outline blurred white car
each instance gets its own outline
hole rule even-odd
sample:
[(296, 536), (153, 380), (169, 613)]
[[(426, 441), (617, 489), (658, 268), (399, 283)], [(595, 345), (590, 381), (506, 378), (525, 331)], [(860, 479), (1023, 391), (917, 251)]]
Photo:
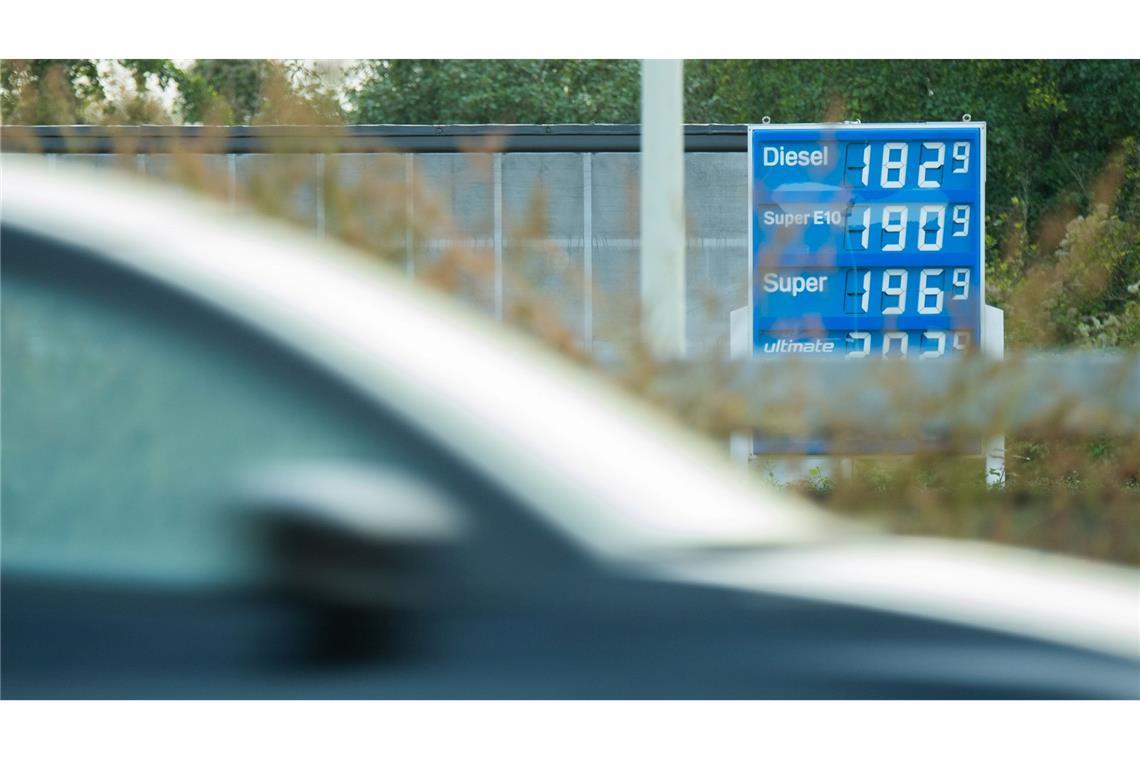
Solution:
[(142, 180), (47, 169), (41, 159), (3, 156), (3, 695), (11, 697), (1139, 697), (1140, 688), (1140, 574), (1136, 570), (981, 544), (889, 536), (830, 517), (807, 503), (756, 485), (709, 444), (538, 345), (337, 245)]

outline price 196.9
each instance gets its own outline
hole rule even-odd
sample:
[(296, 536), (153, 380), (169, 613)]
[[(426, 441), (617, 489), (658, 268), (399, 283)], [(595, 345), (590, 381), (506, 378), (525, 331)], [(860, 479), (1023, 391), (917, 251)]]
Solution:
[(889, 268), (881, 270), (847, 270), (844, 292), (844, 314), (870, 314), (873, 307), (882, 315), (900, 315), (913, 308), (915, 313), (926, 315), (935, 315), (944, 313), (948, 294), (950, 301), (969, 300), (971, 270), (967, 268), (923, 268), (917, 271), (917, 290), (910, 290), (912, 272), (903, 268)]

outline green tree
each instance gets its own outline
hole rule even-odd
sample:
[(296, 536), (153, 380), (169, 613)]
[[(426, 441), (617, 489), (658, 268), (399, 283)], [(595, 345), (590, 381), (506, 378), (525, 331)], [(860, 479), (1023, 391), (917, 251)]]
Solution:
[(62, 60), (32, 59), (28, 60), (5, 60), (0, 63), (0, 108), (5, 123), (18, 124), (59, 124), (84, 123), (86, 113), (91, 106), (105, 101), (107, 94), (95, 59), (70, 59)]
[[(149, 90), (150, 83), (165, 87), (178, 76), (178, 68), (169, 59), (124, 59), (102, 61), (98, 59), (33, 59), (29, 60), (6, 60), (0, 63), (0, 107), (6, 124), (60, 124), (169, 122), (171, 117)], [(136, 86), (133, 91), (125, 91), (114, 78), (113, 63), (123, 67)]]
[(248, 124), (261, 109), (264, 86), (273, 65), (272, 61), (244, 59), (207, 59), (194, 61), (178, 77), (178, 107), (186, 121), (199, 123)]
[(359, 123), (481, 123), (636, 122), (639, 118), (639, 63), (631, 60), (376, 60), (363, 63), (358, 72), (362, 81), (349, 96), (353, 120)]
[(343, 121), (343, 114), (336, 91), (325, 84), (317, 71), (300, 63), (253, 59), (203, 59), (195, 61), (175, 77), (179, 88), (178, 107), (187, 122), (225, 124), (314, 123), (335, 123)]

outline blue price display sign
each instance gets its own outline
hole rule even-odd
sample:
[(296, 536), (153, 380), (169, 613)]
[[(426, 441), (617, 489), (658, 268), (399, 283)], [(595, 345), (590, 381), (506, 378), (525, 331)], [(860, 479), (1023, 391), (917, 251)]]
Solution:
[(758, 356), (831, 355), (856, 360), (874, 357), (932, 359), (960, 354), (979, 345), (984, 295), (985, 123), (964, 122), (886, 125), (758, 125), (749, 128), (751, 281), (749, 293), (753, 319), (753, 350)]

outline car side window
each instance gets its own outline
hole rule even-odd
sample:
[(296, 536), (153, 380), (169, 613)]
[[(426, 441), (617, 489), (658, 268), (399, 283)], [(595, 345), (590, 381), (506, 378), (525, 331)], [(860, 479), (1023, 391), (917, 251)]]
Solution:
[(315, 369), (257, 335), (181, 295), (31, 236), (5, 229), (3, 287), (3, 550), (6, 565), (66, 569), (92, 574), (122, 572), (196, 580), (240, 577), (249, 559), (232, 528), (232, 501), (238, 482), (259, 467), (299, 461), (347, 461), (410, 470), (431, 479), (468, 502), (493, 502), (485, 487), (406, 426)]

